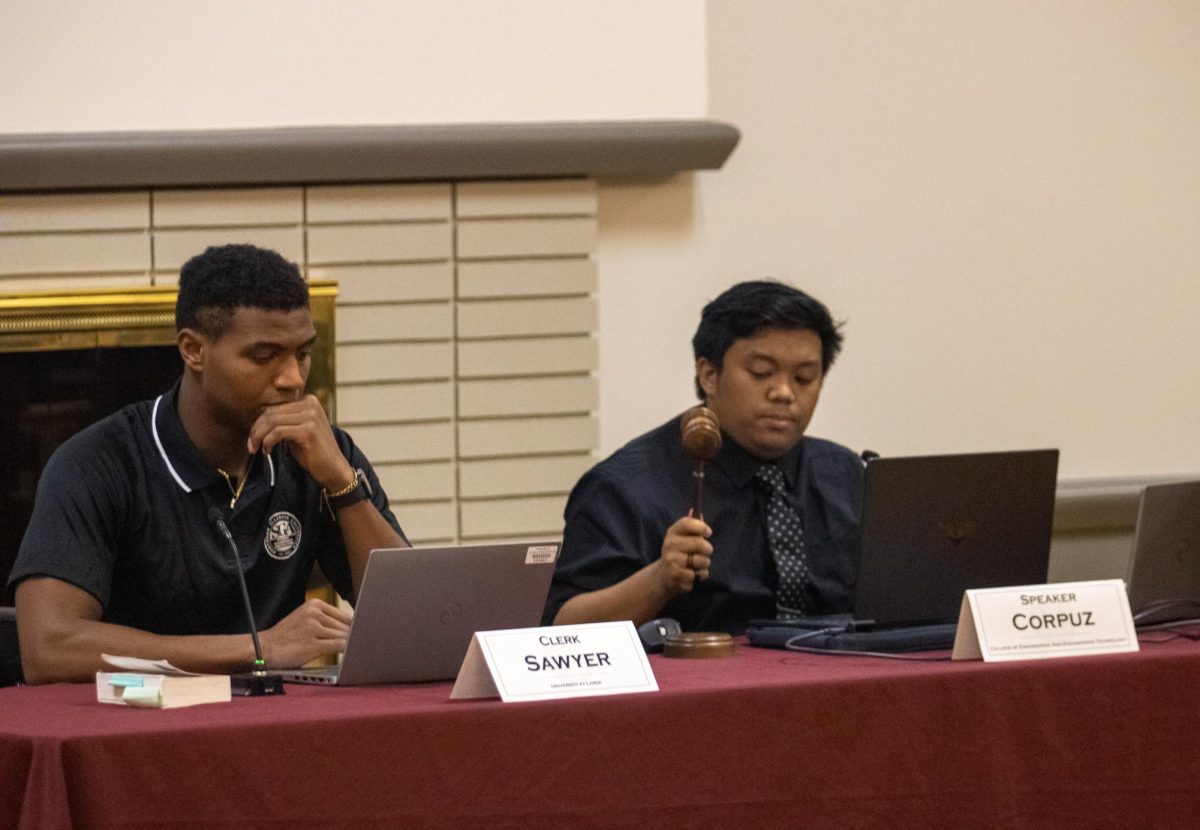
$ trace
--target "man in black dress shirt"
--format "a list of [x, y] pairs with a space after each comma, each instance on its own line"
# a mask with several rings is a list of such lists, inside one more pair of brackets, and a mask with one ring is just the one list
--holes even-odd
[[[543, 620], [559, 624], [631, 619], [636, 625], [656, 617], [673, 617], [686, 630], [742, 631], [752, 618], [850, 612], [856, 569], [862, 494], [862, 462], [850, 449], [806, 435], [826, 374], [841, 348], [842, 336], [825, 306], [793, 287], [770, 280], [736, 284], [706, 306], [693, 341], [698, 396], [717, 416], [724, 437], [721, 449], [706, 466], [703, 518], [691, 515], [692, 465], [683, 452], [679, 417], [638, 438], [586, 473], [571, 493], [565, 512], [564, 543]], [[769, 492], [755, 477], [763, 465], [776, 465], [784, 477], [786, 506], [800, 523], [804, 562], [799, 610], [778, 601], [779, 575], [766, 533]]]

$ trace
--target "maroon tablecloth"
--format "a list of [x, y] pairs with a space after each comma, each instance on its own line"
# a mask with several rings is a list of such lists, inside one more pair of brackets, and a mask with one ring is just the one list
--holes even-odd
[[1138, 654], [1000, 664], [896, 661], [786, 653], [742, 646], [725, 660], [652, 660], [661, 692], [553, 702], [449, 701], [450, 683], [349, 689], [290, 686], [285, 696], [171, 710], [144, 710], [97, 704], [89, 684], [0, 690], [0, 828], [208, 827], [501, 828], [717, 827], [726, 830], [762, 828], [1193, 827], [1200, 825], [1200, 644], [1177, 640], [1144, 645]]

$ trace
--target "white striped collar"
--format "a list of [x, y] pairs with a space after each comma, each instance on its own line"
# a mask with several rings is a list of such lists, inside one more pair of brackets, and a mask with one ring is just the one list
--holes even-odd
[[[151, 423], [152, 434], [157, 448], [169, 472], [174, 479], [185, 492], [191, 493], [192, 489], [180, 476], [173, 465], [165, 450], [158, 431], [157, 421], [159, 408], [164, 396], [160, 395], [156, 399], [152, 410]], [[273, 481], [273, 467], [272, 469], [272, 483]]]
[[[164, 428], [160, 428], [160, 409], [165, 420], [175, 415], [173, 411], [168, 411], [175, 401], [175, 390], [179, 389], [177, 384], [175, 389], [157, 397], [150, 412], [150, 430], [162, 461], [170, 475], [185, 493], [193, 493], [197, 487], [206, 487], [211, 480], [216, 480], [216, 472], [203, 463], [187, 436], [184, 426], [176, 418], [174, 422], [161, 422]], [[269, 455], [264, 457], [266, 462], [266, 478], [271, 489], [275, 489], [275, 459]], [[167, 451], [168, 446], [177, 454], [174, 463]], [[180, 445], [183, 440], [186, 446]], [[164, 434], [167, 439], [164, 444]]]

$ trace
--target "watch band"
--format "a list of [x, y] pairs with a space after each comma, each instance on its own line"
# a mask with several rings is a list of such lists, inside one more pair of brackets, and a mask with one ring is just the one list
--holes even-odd
[[322, 488], [322, 498], [332, 518], [336, 521], [336, 513], [340, 510], [370, 498], [370, 486], [362, 469], [355, 469], [355, 479], [347, 487], [332, 494]]

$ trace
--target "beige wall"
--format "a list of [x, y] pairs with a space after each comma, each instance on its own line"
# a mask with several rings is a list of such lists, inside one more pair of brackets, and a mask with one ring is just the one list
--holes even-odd
[[696, 0], [587, 0], [252, 0], [5, 0], [0, 6], [0, 132], [61, 132], [334, 125], [699, 117], [706, 107], [704, 5]]
[[1187, 2], [972, 2], [847, 3], [711, 0], [709, 14], [709, 115], [738, 124], [744, 138], [724, 169], [667, 183], [611, 185], [601, 190], [601, 286], [602, 446], [609, 449], [689, 400], [686, 377], [658, 395], [662, 377], [687, 376], [688, 343], [700, 304], [737, 279], [776, 274], [811, 290], [847, 321], [845, 354], [829, 380], [813, 430], [851, 445], [893, 454], [1041, 446], [1060, 446], [1065, 479], [1200, 474], [1200, 355], [1195, 344], [1200, 313], [1200, 6]]
[[1200, 6], [1189, 2], [785, 2], [781, 0], [712, 0], [708, 3], [709, 116], [737, 124], [744, 138], [724, 169], [660, 182], [606, 182], [600, 191], [601, 309], [601, 449], [608, 451], [690, 403], [690, 340], [701, 305], [736, 280], [771, 275], [789, 279], [825, 300], [846, 323], [847, 347], [826, 388], [813, 431], [853, 446], [895, 455], [1057, 445], [1068, 496], [1060, 502], [1050, 571], [1054, 580], [1125, 576], [1140, 482], [1200, 475], [1200, 348], [1200, 92]]

